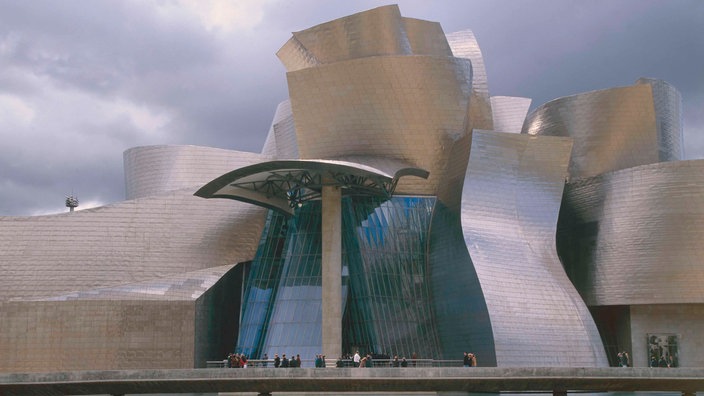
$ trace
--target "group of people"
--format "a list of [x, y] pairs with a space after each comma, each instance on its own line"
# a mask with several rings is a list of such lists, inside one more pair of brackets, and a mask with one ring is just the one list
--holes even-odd
[[301, 360], [300, 355], [293, 356], [289, 359], [284, 353], [280, 358], [278, 354], [275, 354], [274, 361], [274, 368], [292, 368], [301, 367]]
[[676, 366], [675, 362], [672, 355], [664, 356], [666, 355], [661, 355], [659, 359], [654, 355], [651, 355], [650, 362], [650, 367], [671, 368]]
[[315, 360], [315, 367], [318, 368], [322, 368], [326, 367], [325, 362], [325, 355], [319, 354], [317, 354]]
[[226, 362], [228, 368], [246, 368], [248, 359], [244, 354], [229, 353], [227, 357]]
[[[351, 358], [353, 366], [357, 368], [370, 368], [374, 367], [374, 359], [373, 355], [368, 353], [364, 356], [360, 355], [359, 351], [356, 351], [352, 358]], [[392, 367], [408, 367], [408, 362], [405, 356], [400, 358], [398, 355], [394, 355], [393, 359], [390, 359], [389, 366]], [[385, 361], [389, 359], [389, 355], [379, 355], [381, 361]], [[343, 357], [339, 359], [337, 367], [344, 367]]]
[[[377, 366], [398, 367], [403, 367], [416, 366], [417, 356], [415, 352], [409, 361], [405, 356], [394, 355], [391, 359], [389, 355], [370, 354], [360, 355], [360, 351], [356, 351], [353, 356], [347, 355], [340, 356], [337, 360], [335, 366], [340, 367], [371, 368], [375, 366], [375, 358]], [[275, 354], [273, 360], [273, 368], [292, 368], [301, 367], [301, 358], [298, 354], [289, 358], [284, 354]], [[226, 367], [231, 368], [246, 368], [248, 364], [248, 358], [245, 354], [235, 353], [228, 353], [226, 361]], [[477, 365], [476, 357], [474, 353], [464, 352], [464, 367], [473, 367]], [[326, 367], [326, 356], [318, 353], [315, 357], [314, 365], [317, 369]], [[255, 360], [251, 361], [257, 366], [266, 367], [272, 362], [266, 353], [261, 360]]]
[[466, 367], [475, 367], [477, 366], [477, 362], [476, 355], [473, 353], [464, 352], [463, 361], [463, 366]]

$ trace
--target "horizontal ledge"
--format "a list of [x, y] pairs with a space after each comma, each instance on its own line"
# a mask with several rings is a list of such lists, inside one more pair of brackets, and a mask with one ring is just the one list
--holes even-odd
[[415, 391], [513, 392], [548, 391], [659, 391], [693, 392], [704, 390], [704, 369], [678, 368], [673, 369], [643, 368], [363, 368], [278, 368], [218, 369], [92, 371], [45, 373], [16, 373], [0, 374], [0, 394], [8, 395], [111, 394], [250, 392], [392, 392]]

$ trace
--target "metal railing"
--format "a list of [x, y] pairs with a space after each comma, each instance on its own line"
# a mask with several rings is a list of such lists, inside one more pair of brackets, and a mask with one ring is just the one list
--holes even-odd
[[[402, 360], [399, 360], [398, 367], [409, 367], [407, 368], [420, 367], [463, 367], [463, 360], [447, 360], [425, 359], [406, 359], [406, 365], [404, 366]], [[274, 359], [265, 360], [261, 359], [251, 359], [247, 361], [247, 368], [258, 367], [269, 367], [274, 368]], [[372, 368], [382, 367], [386, 368], [391, 367], [396, 367], [392, 359], [372, 359]], [[212, 360], [206, 361], [206, 368], [228, 368], [227, 359], [221, 360]], [[302, 368], [311, 368], [315, 366], [315, 361], [311, 359], [302, 359], [301, 364]], [[340, 359], [341, 367], [348, 368], [355, 367], [354, 363], [352, 359]], [[336, 365], [326, 367], [337, 367]]]

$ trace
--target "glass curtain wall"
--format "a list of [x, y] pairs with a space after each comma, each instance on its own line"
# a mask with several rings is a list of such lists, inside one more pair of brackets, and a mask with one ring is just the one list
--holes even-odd
[[358, 244], [357, 259], [349, 261], [350, 277], [350, 295], [348, 299], [349, 308], [346, 312], [346, 325], [343, 329], [343, 350], [353, 353], [357, 350], [363, 353], [410, 358], [414, 355], [428, 358], [437, 357], [438, 345], [431, 306], [427, 269], [427, 240], [435, 199], [424, 197], [395, 197], [390, 200], [382, 202], [367, 198], [354, 200], [342, 220], [355, 225], [352, 231]]
[[[342, 237], [343, 309], [343, 351], [407, 356], [436, 357], [438, 343], [431, 310], [429, 287], [427, 280], [427, 239], [435, 198], [421, 197], [395, 197], [387, 201], [366, 197], [344, 197], [343, 202]], [[302, 359], [310, 361], [321, 352], [321, 207], [319, 201], [311, 201], [298, 208], [294, 216], [288, 219], [283, 215], [270, 210], [258, 250], [252, 264], [245, 291], [241, 325], [236, 351], [257, 359], [265, 353], [271, 358], [275, 354], [300, 355]]]

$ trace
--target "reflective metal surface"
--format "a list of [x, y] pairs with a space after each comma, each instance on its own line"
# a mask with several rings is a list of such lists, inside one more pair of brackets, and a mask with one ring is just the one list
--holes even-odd
[[662, 80], [646, 78], [641, 78], [635, 83], [640, 84], [649, 84], [652, 88], [658, 134], [659, 157], [660, 161], [676, 161], [684, 158], [683, 149], [682, 110], [682, 101], [681, 94], [670, 84]]
[[[299, 353], [306, 359], [319, 352], [322, 320], [319, 188], [332, 181], [354, 193], [381, 192], [372, 198], [350, 194], [342, 198], [343, 349], [459, 360], [465, 350], [478, 353], [481, 365], [594, 367], [608, 365], [602, 342], [587, 305], [604, 326], [608, 347], [636, 347], [646, 333], [680, 332], [682, 349], [703, 349], [696, 336], [704, 300], [701, 243], [704, 238], [704, 161], [665, 162], [682, 158], [681, 96], [663, 80], [641, 79], [635, 85], [585, 93], [550, 101], [525, 117], [531, 101], [525, 98], [490, 97], [482, 54], [471, 30], [445, 35], [438, 23], [402, 17], [397, 6], [384, 6], [296, 32], [277, 54], [286, 68], [290, 99], [279, 104], [261, 154], [188, 146], [137, 147], [124, 152], [127, 201], [72, 213], [34, 217], [0, 217], [0, 371], [30, 371], [203, 366], [206, 359], [220, 359], [234, 346], [249, 354]], [[241, 202], [201, 199], [191, 194], [203, 185], [201, 196], [227, 196], [293, 213], [291, 217]], [[648, 357], [634, 350], [637, 365]], [[682, 362], [701, 361], [684, 355]]]
[[[173, 189], [192, 182], [203, 183], [222, 168], [268, 158], [260, 155], [196, 147], [158, 146], [136, 148], [126, 153], [126, 183], [132, 187], [131, 194], [147, 196], [101, 207], [62, 214], [32, 217], [0, 217], [0, 302], [0, 371], [47, 371], [60, 369], [162, 367], [182, 368], [205, 366], [205, 360], [222, 356], [232, 345], [231, 335], [236, 332], [236, 312], [240, 306], [236, 279], [225, 275], [233, 265], [251, 260], [254, 256], [265, 218], [266, 209], [242, 203], [208, 201], [192, 196], [195, 187]], [[215, 280], [219, 275], [228, 287]], [[232, 269], [241, 276], [241, 268]]]
[[704, 270], [701, 265], [704, 261], [704, 201], [704, 159], [653, 164], [627, 169], [569, 183], [565, 190], [558, 237], [560, 253], [573, 281], [577, 286], [588, 305], [683, 304], [704, 303]]
[[463, 77], [470, 72], [468, 61], [454, 58], [408, 57], [388, 57], [365, 58], [288, 73], [289, 86], [301, 158], [333, 159], [343, 156], [363, 154], [406, 161], [412, 166], [428, 170], [431, 176], [426, 180], [415, 178], [402, 179], [398, 186], [399, 193], [436, 194], [449, 201], [458, 199], [460, 191], [442, 191], [464, 172], [452, 166], [467, 162], [469, 139], [466, 116], [470, 93], [470, 80]]
[[[463, 177], [469, 149], [470, 125], [468, 115], [472, 93], [472, 73], [469, 59], [454, 57], [441, 30], [431, 23], [409, 21], [410, 34], [396, 6], [387, 6], [346, 17], [295, 33], [291, 41], [278, 54], [289, 71], [287, 77], [300, 157], [304, 159], [337, 159], [344, 156], [359, 155], [389, 158], [406, 161], [409, 165], [430, 171], [428, 180], [413, 178], [402, 179], [396, 189], [400, 193], [436, 195], [449, 206], [458, 206], [460, 193], [458, 187]], [[316, 59], [303, 66], [289, 67], [289, 58], [296, 58], [289, 52], [291, 43], [295, 44], [296, 54], [305, 53], [304, 59]], [[441, 51], [436, 44], [430, 52], [428, 43], [444, 43]], [[420, 40], [419, 30], [426, 33], [423, 43], [411, 44]]]
[[490, 317], [498, 366], [564, 366], [595, 367], [608, 365], [598, 331], [586, 307], [566, 275], [557, 255], [554, 237], [572, 141], [567, 138], [543, 137], [482, 131], [474, 131], [468, 170], [464, 184], [461, 217], [465, 241], [482, 289]]
[[396, 55], [428, 55], [444, 57], [453, 56], [439, 23], [401, 17], [398, 5], [389, 5], [362, 12], [321, 24], [299, 32], [294, 32], [292, 38], [276, 53], [286, 68], [290, 72], [310, 67], [360, 58]]
[[497, 132], [514, 133], [521, 133], [530, 105], [532, 101], [530, 98], [499, 96], [491, 96], [491, 101], [493, 120], [493, 130]]
[[260, 154], [207, 147], [175, 145], [158, 145], [156, 146], [141, 146], [128, 149], [123, 154], [125, 179], [126, 199], [135, 199], [183, 188], [198, 186], [233, 169], [264, 161], [272, 157]]
[[296, 140], [295, 127], [292, 114], [290, 101], [286, 100], [278, 105], [273, 119], [272, 124], [266, 139], [262, 150], [262, 154], [271, 156], [278, 159], [295, 159], [299, 158], [298, 149], [298, 145]]
[[455, 57], [470, 59], [472, 67], [472, 94], [469, 113], [473, 129], [482, 129], [491, 130], [495, 128], [493, 124], [492, 115], [492, 104], [489, 96], [488, 81], [481, 50], [475, 37], [471, 30], [464, 30], [447, 34], [447, 40]]
[[551, 136], [568, 136], [574, 138], [574, 146], [570, 163], [570, 179], [595, 176], [603, 173], [651, 163], [680, 158], [681, 148], [679, 144], [681, 137], [679, 94], [668, 84], [651, 83], [651, 79], [631, 86], [589, 92], [553, 100], [539, 107], [529, 115], [523, 129], [523, 133]]

